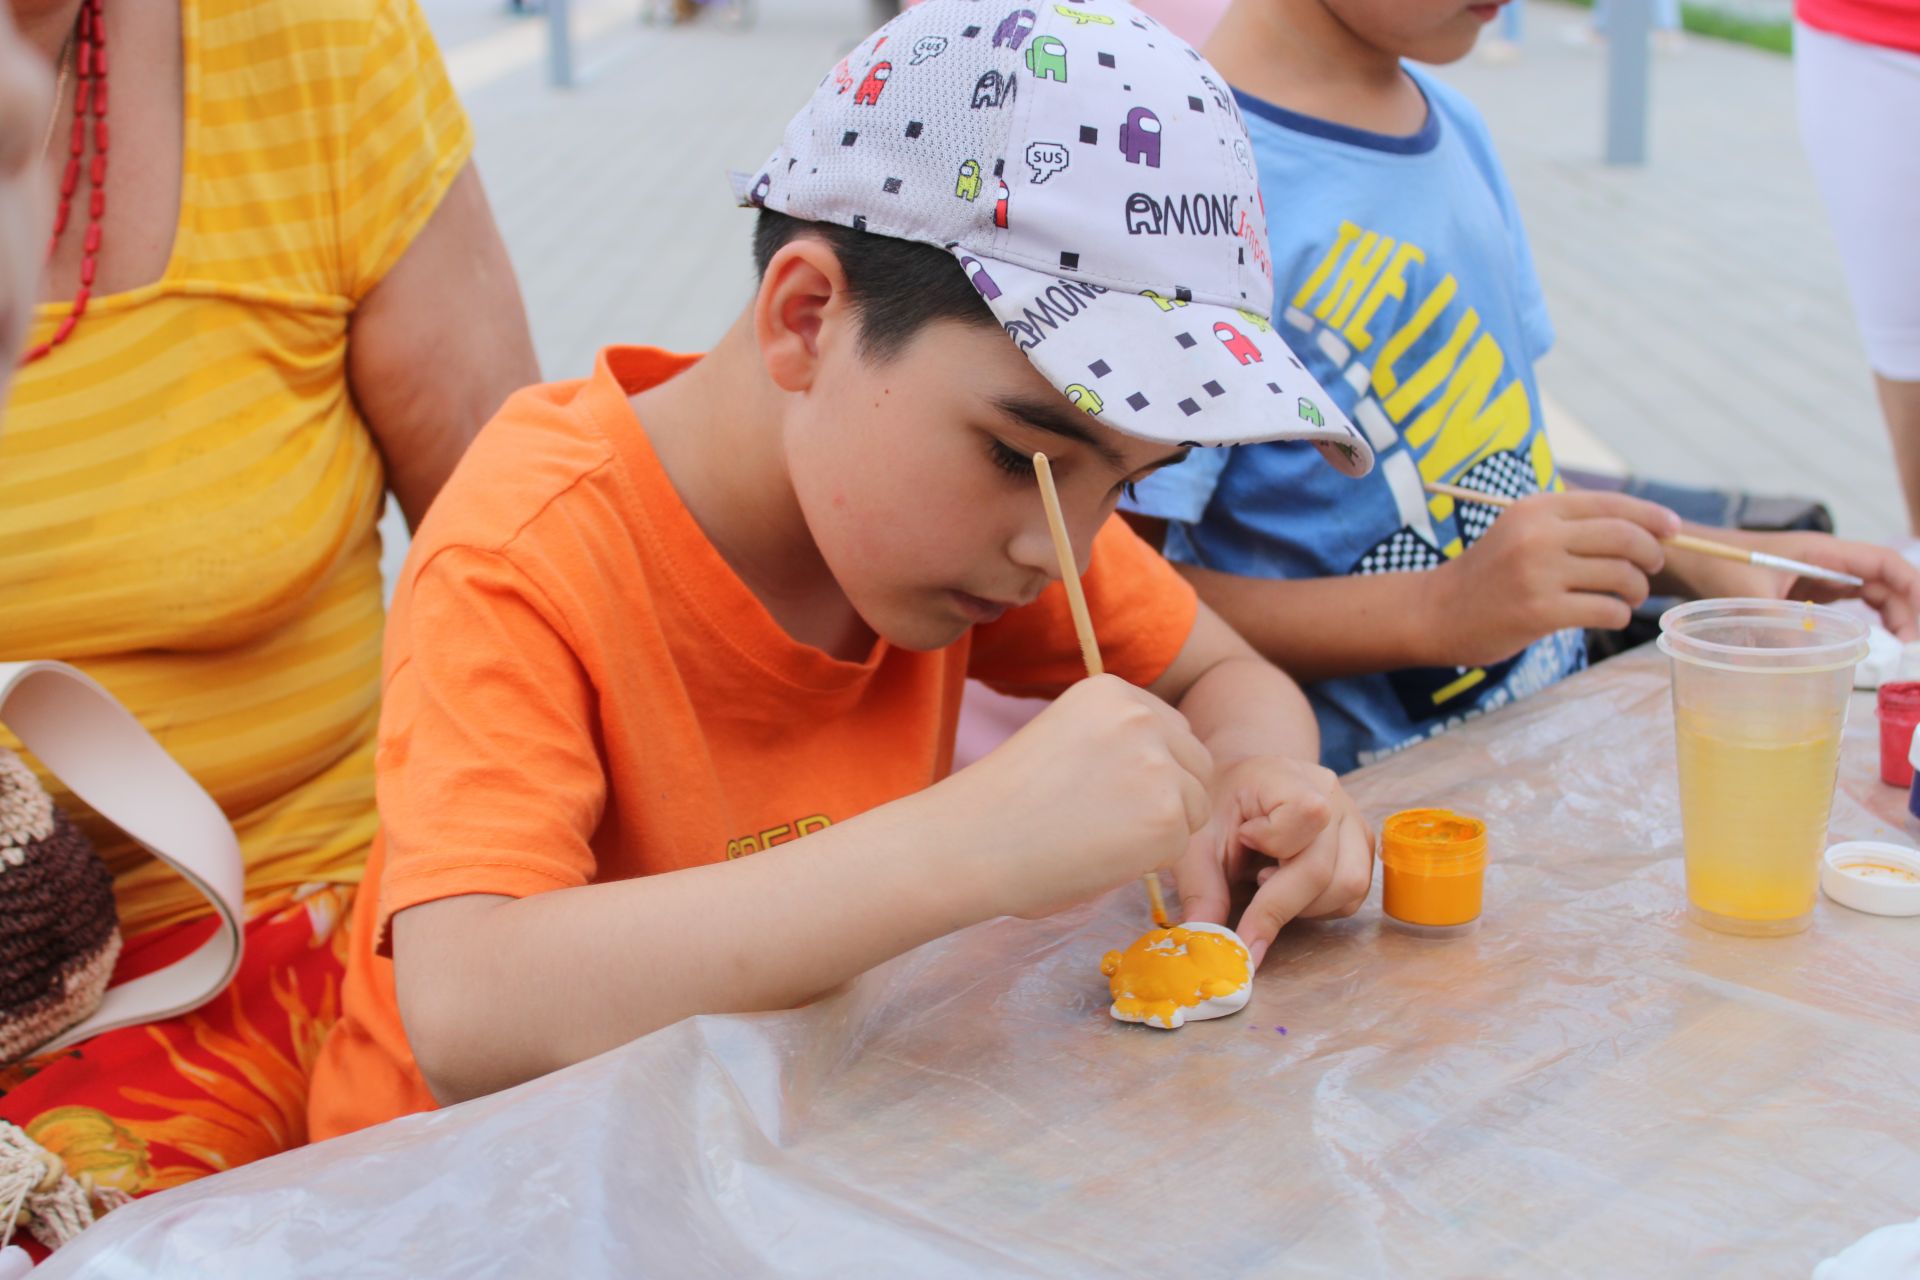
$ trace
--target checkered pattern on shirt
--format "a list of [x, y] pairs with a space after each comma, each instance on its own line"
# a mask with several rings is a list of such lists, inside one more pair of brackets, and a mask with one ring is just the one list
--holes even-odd
[[[1362, 555], [1352, 572], [1357, 575], [1421, 571], [1437, 567], [1445, 561], [1444, 553], [1410, 528], [1404, 526]], [[1455, 483], [1460, 487], [1514, 499], [1525, 498], [1540, 490], [1531, 462], [1518, 453], [1508, 451], [1490, 455], [1461, 476]], [[1456, 505], [1456, 518], [1463, 544], [1470, 545], [1488, 532], [1501, 512], [1498, 507], [1461, 500]]]
[[1357, 575], [1422, 571], [1440, 566], [1445, 559], [1440, 550], [1410, 529], [1403, 527], [1374, 547], [1361, 558], [1352, 572]]
[[[1539, 487], [1532, 465], [1518, 453], [1507, 451], [1489, 456], [1462, 476], [1457, 483], [1461, 487], [1517, 500], [1539, 492]], [[1486, 534], [1501, 512], [1494, 506], [1461, 501], [1457, 517], [1463, 542], [1470, 545]]]

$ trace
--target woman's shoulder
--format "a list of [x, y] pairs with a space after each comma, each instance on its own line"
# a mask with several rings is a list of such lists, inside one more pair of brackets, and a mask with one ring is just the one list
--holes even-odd
[[202, 24], [216, 24], [227, 29], [241, 29], [262, 36], [283, 32], [295, 35], [312, 30], [316, 24], [344, 27], [370, 24], [384, 11], [397, 8], [412, 8], [415, 0], [274, 0], [270, 3], [261, 3], [257, 0], [182, 0], [188, 10], [197, 14]]
[[379, 29], [396, 23], [426, 29], [413, 0], [203, 0], [184, 0], [196, 38], [194, 52], [203, 75], [237, 71], [256, 81], [293, 80], [308, 86], [332, 79], [357, 80], [377, 44]]
[[472, 138], [417, 0], [182, 0], [189, 64], [189, 166], [201, 197], [186, 260], [194, 274], [223, 278], [243, 269], [248, 281], [298, 293], [361, 298], [377, 283], [417, 234], [465, 160]]

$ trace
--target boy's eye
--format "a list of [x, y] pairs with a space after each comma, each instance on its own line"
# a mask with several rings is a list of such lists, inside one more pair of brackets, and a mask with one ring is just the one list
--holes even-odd
[[[1028, 479], [1034, 477], [1035, 469], [1031, 456], [1013, 448], [996, 439], [990, 439], [990, 454], [995, 464], [1010, 475]], [[1121, 486], [1121, 491], [1130, 501], [1137, 498], [1136, 482], [1128, 481]]]
[[1130, 481], [1122, 485], [1122, 491], [1125, 498], [1130, 501], [1137, 501], [1137, 483]]
[[996, 439], [991, 441], [990, 453], [995, 464], [1011, 475], [1026, 477], [1032, 477], [1035, 472], [1034, 464], [1030, 456], [1014, 449]]
[[[987, 449], [993, 456], [993, 464], [1011, 476], [1020, 476], [1021, 480], [1031, 480], [1033, 476], [1033, 456], [992, 438]], [[1118, 488], [1130, 500], [1139, 497], [1139, 489], [1130, 480]]]

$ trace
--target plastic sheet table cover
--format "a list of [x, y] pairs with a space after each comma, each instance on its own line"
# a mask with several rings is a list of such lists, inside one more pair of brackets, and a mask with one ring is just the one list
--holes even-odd
[[[1383, 929], [1376, 896], [1354, 920], [1285, 930], [1243, 1014], [1167, 1033], [1110, 1020], [1099, 956], [1148, 926], [1137, 885], [1052, 920], [992, 922], [911, 954], [815, 1006], [781, 1014], [696, 1018], [517, 1090], [279, 1157], [125, 1207], [50, 1261], [42, 1277], [917, 1276], [1798, 1276], [1871, 1229], [1920, 1213], [1920, 920], [1869, 918], [1821, 899], [1812, 931], [1790, 939], [1716, 936], [1685, 920], [1667, 668], [1644, 650], [1354, 776], [1352, 786], [1373, 820], [1405, 806], [1450, 805], [1489, 820], [1493, 857], [1482, 929], [1464, 940], [1421, 941]], [[1914, 839], [1899, 793], [1877, 782], [1871, 702], [1855, 695], [1833, 823], [1836, 837]]]

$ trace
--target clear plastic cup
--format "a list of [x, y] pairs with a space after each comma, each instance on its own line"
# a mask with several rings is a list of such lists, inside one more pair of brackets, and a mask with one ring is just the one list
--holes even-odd
[[1708, 928], [1750, 936], [1779, 936], [1803, 931], [1811, 922], [1855, 665], [1867, 652], [1868, 624], [1831, 608], [1783, 601], [1732, 599], [1693, 602], [1671, 609], [1661, 619], [1660, 648], [1671, 657], [1689, 914]]

